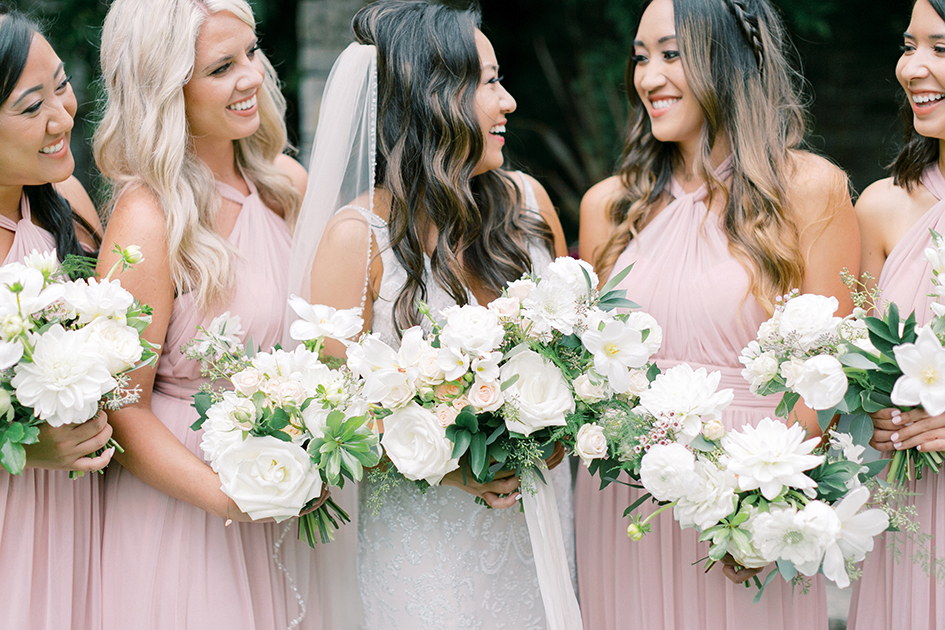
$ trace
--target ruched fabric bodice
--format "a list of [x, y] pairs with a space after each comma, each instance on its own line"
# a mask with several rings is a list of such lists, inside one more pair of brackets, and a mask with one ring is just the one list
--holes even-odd
[[[575, 504], [579, 583], [584, 626], [596, 630], [735, 630], [766, 629], [827, 630], [826, 602], [823, 580], [815, 577], [809, 594], [793, 593], [790, 585], [777, 578], [769, 584], [759, 605], [751, 603], [755, 591], [728, 581], [717, 566], [706, 575], [696, 563], [707, 556], [708, 544], [698, 542], [694, 529], [681, 530], [669, 510], [654, 518], [653, 530], [638, 542], [629, 540], [623, 511], [643, 494], [638, 490], [615, 484], [599, 492], [599, 482], [581, 467], [578, 474]], [[719, 388], [732, 388], [735, 398], [721, 418], [728, 431], [774, 415], [778, 397], [760, 398], [750, 393], [748, 384], [740, 375], [739, 353], [756, 335], [759, 325], [770, 317], [750, 293], [750, 273], [732, 253], [720, 216], [708, 210], [706, 186], [687, 194], [675, 180], [670, 189], [673, 199], [628, 245], [614, 264], [614, 275], [631, 263], [635, 266], [619, 286], [627, 290], [627, 297], [656, 319], [663, 331], [663, 344], [655, 359], [662, 371], [681, 363], [722, 373]], [[723, 182], [730, 177], [731, 157], [715, 173]], [[656, 507], [647, 501], [637, 512], [649, 515]]]

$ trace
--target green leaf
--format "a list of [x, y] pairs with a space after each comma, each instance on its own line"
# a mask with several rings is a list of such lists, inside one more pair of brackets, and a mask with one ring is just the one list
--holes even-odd
[[198, 419], [191, 425], [191, 429], [196, 430], [200, 429], [207, 417], [207, 413], [212, 404], [212, 397], [210, 393], [201, 391], [194, 394], [192, 406], [195, 408], [198, 414]]
[[783, 578], [788, 582], [792, 581], [797, 574], [796, 568], [791, 561], [780, 559], [775, 562], [777, 562], [778, 570]]
[[627, 299], [620, 297], [609, 297], [609, 296], [598, 301], [598, 306], [603, 310], [607, 311], [612, 310], [615, 308], [634, 309], [639, 308], [639, 305]]
[[21, 444], [2, 439], [0, 442], [0, 462], [7, 471], [15, 475], [21, 474], [25, 466], [26, 460], [25, 450]]
[[[868, 317], [863, 320], [870, 334], [872, 344], [882, 351], [881, 345], [889, 346], [899, 344], [898, 328], [895, 334], [890, 334], [890, 329], [886, 322], [880, 319], [873, 317]], [[879, 340], [879, 345], [876, 341]]]
[[520, 376], [519, 374], [513, 374], [510, 378], [503, 381], [500, 387], [500, 391], [505, 391], [519, 380]]
[[833, 409], [828, 410], [819, 410], [815, 413], [817, 413], [818, 423], [822, 431], [826, 431], [836, 413]]
[[776, 409], [775, 412], [778, 417], [785, 418], [789, 417], [790, 413], [800, 398], [800, 395], [794, 392], [786, 391], [783, 396]]
[[752, 602], [757, 604], [760, 600], [765, 588], [772, 580], [775, 576], [779, 574], [779, 571], [772, 570], [768, 575], [763, 583], [760, 587]]
[[648, 499], [652, 496], [650, 493], [645, 493], [639, 498], [630, 505], [623, 513], [623, 517], [627, 517], [636, 509], [640, 506]]
[[887, 324], [888, 330], [894, 341], [897, 341], [901, 339], [899, 331], [900, 317], [898, 307], [894, 302], [890, 302], [888, 307], [887, 316]]
[[840, 355], [837, 357], [841, 364], [858, 369], [869, 370], [874, 370], [877, 366], [877, 360], [869, 358], [873, 355], [863, 354], [856, 351], [851, 351]]
[[851, 420], [850, 433], [854, 443], [858, 445], [867, 446], [873, 437], [874, 427], [872, 420], [867, 414], [856, 414]]
[[614, 290], [617, 285], [629, 274], [634, 264], [632, 263], [616, 274], [611, 276], [607, 283], [601, 288], [600, 293], [603, 297], [609, 293]]
[[862, 465], [868, 468], [868, 472], [861, 473], [861, 478], [867, 479], [878, 475], [889, 464], [890, 460], [886, 459], [881, 459], [865, 463]]
[[457, 430], [454, 435], [454, 446], [452, 454], [452, 459], [457, 459], [464, 455], [469, 447], [472, 440], [472, 435], [470, 432], [463, 430]]
[[484, 433], [475, 433], [472, 437], [469, 447], [470, 465], [474, 475], [478, 480], [482, 480], [487, 467], [487, 458], [486, 437]]
[[706, 452], [711, 452], [717, 448], [715, 444], [705, 439], [701, 433], [690, 442], [689, 446], [697, 451]]
[[474, 433], [479, 432], [479, 422], [476, 414], [471, 406], [467, 406], [458, 414], [453, 425]]
[[661, 372], [658, 366], [654, 363], [648, 368], [646, 376], [647, 376], [648, 380], [652, 383], [655, 379]]

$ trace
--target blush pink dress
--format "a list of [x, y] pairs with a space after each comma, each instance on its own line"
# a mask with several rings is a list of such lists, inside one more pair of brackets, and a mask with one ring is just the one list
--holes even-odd
[[[309, 583], [311, 550], [297, 539], [297, 522], [294, 518], [282, 524], [234, 523], [225, 528], [224, 520], [158, 491], [119, 466], [111, 466], [106, 476], [103, 557], [104, 627], [108, 630], [270, 630], [285, 628], [302, 614], [302, 605], [308, 613], [298, 628], [321, 628], [315, 619], [318, 606], [314, 585]], [[228, 186], [217, 183], [220, 195], [243, 205], [228, 241], [236, 248], [234, 294], [227, 310], [240, 317], [246, 336], [243, 341], [267, 350], [281, 340], [291, 237], [284, 221], [265, 206], [248, 178], [249, 197]], [[200, 444], [202, 432], [189, 429], [197, 417], [191, 399], [201, 382], [199, 363], [185, 359], [179, 348], [196, 334], [196, 325], [207, 325], [216, 313], [207, 316], [197, 311], [189, 293], [175, 299], [154, 385], [151, 409], [185, 446], [203, 460]], [[274, 545], [286, 532], [277, 557], [287, 570], [282, 571], [273, 559]]]
[[[698, 542], [695, 529], [681, 530], [669, 509], [651, 521], [652, 529], [639, 543], [628, 538], [625, 511], [643, 492], [615, 483], [600, 492], [598, 479], [589, 475], [583, 464], [578, 471], [575, 497], [578, 579], [584, 627], [589, 630], [775, 630], [782, 629], [815, 630], [828, 628], [823, 577], [814, 578], [809, 594], [798, 592], [778, 577], [770, 583], [758, 605], [751, 603], [757, 589], [734, 584], [716, 566], [706, 575], [698, 562], [707, 556], [708, 544]], [[730, 252], [726, 235], [716, 215], [707, 211], [705, 187], [687, 195], [675, 181], [671, 190], [674, 200], [647, 225], [619, 257], [613, 269], [617, 273], [633, 262], [634, 268], [621, 284], [630, 299], [657, 319], [663, 331], [663, 345], [655, 359], [662, 371], [682, 362], [722, 373], [720, 388], [732, 388], [736, 396], [722, 418], [727, 430], [758, 422], [765, 417], [775, 417], [776, 399], [752, 396], [737, 360], [743, 347], [756, 336], [757, 328], [769, 316], [748, 292], [750, 276]], [[639, 513], [650, 514], [656, 507], [648, 500]], [[717, 173], [724, 179], [730, 173], [727, 161]]]
[[[87, 474], [73, 482], [68, 472], [29, 468], [17, 477], [0, 468], [0, 574], [3, 578], [0, 588], [0, 627], [21, 630], [97, 630], [101, 623], [101, 580], [100, 550], [102, 518], [102, 482], [100, 474]], [[13, 244], [2, 264], [20, 262], [34, 250], [47, 251], [55, 249], [55, 240], [48, 231], [32, 223], [26, 195], [21, 200], [21, 220], [15, 223], [7, 217], [0, 216], [0, 228], [15, 232]]]
[[[917, 494], [910, 503], [918, 510], [914, 520], [921, 525], [920, 541], [909, 541], [904, 535], [888, 532], [881, 536], [863, 564], [863, 575], [854, 585], [848, 628], [859, 630], [945, 630], [945, 496], [945, 471], [937, 474], [926, 473], [921, 480], [910, 482], [908, 489]], [[931, 318], [930, 304], [935, 300], [927, 295], [932, 289], [932, 270], [922, 251], [932, 245], [929, 227], [945, 235], [945, 179], [936, 164], [932, 164], [922, 173], [921, 182], [938, 200], [912, 227], [890, 253], [883, 267], [878, 284], [884, 300], [895, 303], [904, 317], [915, 309], [917, 323], [924, 326]]]

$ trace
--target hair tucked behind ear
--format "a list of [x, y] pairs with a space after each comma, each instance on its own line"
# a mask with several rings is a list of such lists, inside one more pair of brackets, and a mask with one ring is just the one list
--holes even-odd
[[[751, 277], [751, 292], [762, 306], [771, 312], [774, 298], [800, 285], [805, 265], [788, 193], [795, 166], [790, 152], [802, 142], [805, 129], [805, 113], [800, 94], [801, 79], [788, 60], [788, 42], [779, 16], [766, 0], [673, 0], [674, 22], [683, 69], [689, 86], [705, 117], [693, 168], [714, 191], [721, 190], [727, 196], [723, 221], [732, 253], [743, 263]], [[679, 158], [675, 145], [658, 141], [652, 134], [649, 118], [634, 88], [635, 63], [631, 55], [625, 74], [627, 92], [632, 108], [629, 130], [618, 172], [625, 194], [609, 208], [614, 232], [597, 257], [597, 266], [610, 269], [621, 251], [649, 220], [667, 189]], [[730, 143], [734, 170], [728, 185], [717, 179], [709, 168], [711, 153], [717, 142]]]
[[[71, 254], [86, 255], [75, 234], [75, 222], [79, 223], [98, 244], [100, 240], [95, 228], [74, 212], [68, 201], [60, 195], [52, 183], [24, 186], [23, 190], [29, 202], [31, 212], [37, 224], [53, 235], [60, 260]], [[20, 78], [27, 62], [30, 46], [35, 35], [42, 37], [37, 25], [22, 15], [8, 10], [4, 5], [0, 4], [0, 106], [7, 101]]]
[[437, 233], [437, 244], [430, 257], [432, 275], [457, 304], [467, 304], [467, 290], [472, 284], [496, 293], [533, 266], [527, 248], [529, 239], [542, 239], [551, 247], [550, 229], [529, 212], [523, 212], [519, 190], [507, 174], [499, 170], [472, 177], [483, 151], [483, 136], [473, 103], [481, 72], [474, 34], [480, 19], [477, 10], [461, 11], [421, 1], [381, 0], [362, 9], [354, 18], [353, 29], [359, 43], [376, 45], [378, 52], [378, 91], [377, 184], [392, 194], [389, 228], [392, 252], [407, 271], [407, 281], [394, 306], [394, 328], [400, 331], [420, 322], [416, 301], [427, 297], [427, 289], [423, 281], [425, 242], [430, 229]]
[[[889, 167], [893, 176], [894, 183], [910, 191], [920, 182], [921, 176], [927, 166], [937, 161], [939, 157], [939, 139], [920, 135], [915, 129], [912, 105], [907, 96], [903, 93], [900, 111], [900, 119], [903, 125], [904, 135], [903, 146], [896, 158]], [[927, 0], [939, 16], [945, 21], [945, 0]]]
[[[111, 6], [102, 33], [101, 62], [107, 97], [101, 122], [94, 138], [95, 162], [111, 184], [113, 195], [119, 195], [129, 185], [141, 185], [155, 194], [166, 216], [166, 236], [172, 278], [177, 294], [192, 292], [198, 308], [205, 310], [225, 300], [232, 286], [230, 256], [234, 254], [226, 239], [214, 230], [214, 217], [220, 202], [211, 170], [195, 156], [185, 112], [183, 89], [194, 70], [196, 41], [202, 24], [209, 14], [227, 10], [255, 30], [255, 25], [249, 4], [240, 0], [116, 0]], [[263, 84], [257, 93], [260, 128], [251, 136], [234, 142], [236, 164], [255, 185], [267, 206], [281, 211], [291, 226], [302, 200], [287, 175], [278, 170], [272, 161], [288, 147], [284, 118], [285, 102], [280, 92], [275, 71], [261, 51], [257, 51], [265, 70]]]

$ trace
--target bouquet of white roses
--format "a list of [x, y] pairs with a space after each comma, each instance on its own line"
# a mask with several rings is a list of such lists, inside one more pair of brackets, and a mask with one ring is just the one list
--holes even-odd
[[129, 372], [143, 365], [153, 365], [157, 359], [156, 348], [140, 337], [150, 320], [150, 307], [141, 304], [111, 276], [119, 266], [126, 268], [143, 260], [139, 248], [132, 246], [124, 250], [115, 247], [121, 259], [103, 280], [90, 277], [71, 280], [70, 273], [91, 276], [95, 261], [71, 256], [60, 266], [55, 250], [42, 253], [34, 250], [22, 263], [13, 263], [0, 267], [0, 437], [0, 462], [9, 473], [21, 474], [26, 462], [24, 445], [37, 442], [40, 424], [45, 422], [54, 427], [85, 422], [94, 417], [102, 408], [115, 409], [138, 400], [139, 390], [129, 386]]
[[[867, 444], [874, 430], [869, 413], [896, 406], [907, 409], [920, 404], [933, 416], [945, 412], [945, 354], [940, 341], [945, 335], [945, 320], [938, 314], [925, 329], [916, 330], [914, 313], [903, 321], [895, 304], [882, 305], [877, 291], [854, 291], [853, 296], [857, 307], [853, 317], [841, 318], [834, 315], [838, 305], [837, 299], [816, 295], [797, 295], [796, 291], [780, 300], [773, 317], [760, 326], [757, 338], [742, 351], [740, 361], [745, 367], [742, 373], [754, 393], [761, 395], [784, 393], [775, 413], [786, 418], [801, 396], [810, 408], [817, 410], [821, 426], [825, 429], [836, 414], [851, 414], [851, 432], [857, 444]], [[902, 482], [922, 475], [924, 468], [938, 473], [944, 461], [940, 453], [909, 449], [896, 452], [889, 464], [887, 482]], [[853, 289], [863, 285], [846, 273], [843, 280]], [[863, 306], [883, 315], [868, 316]], [[925, 253], [931, 259], [933, 250]]]
[[542, 277], [530, 274], [509, 284], [502, 296], [486, 306], [469, 305], [449, 307], [434, 317], [425, 306], [420, 309], [433, 320], [433, 332], [428, 338], [418, 326], [405, 331], [397, 351], [370, 335], [348, 350], [349, 367], [365, 379], [364, 397], [379, 407], [384, 426], [382, 445], [397, 470], [408, 478], [436, 485], [447, 472], [460, 468], [480, 483], [491, 481], [500, 469], [538, 470], [560, 440], [586, 456], [595, 449], [594, 439], [584, 427], [599, 415], [608, 402], [627, 406], [649, 382], [650, 359], [661, 343], [661, 330], [652, 317], [641, 312], [619, 315], [609, 312], [615, 307], [633, 307], [614, 286], [623, 276], [618, 276], [600, 293], [595, 289], [597, 278], [589, 264], [569, 258], [558, 258]]
[[[201, 361], [203, 374], [216, 382], [227, 379], [234, 390], [207, 385], [193, 397], [200, 417], [192, 428], [205, 430], [200, 445], [212, 469], [219, 474], [223, 491], [252, 519], [272, 518], [279, 522], [298, 515], [314, 505], [323, 492], [323, 485], [343, 487], [345, 479], [360, 481], [365, 467], [375, 466], [381, 457], [377, 436], [369, 425], [368, 406], [360, 394], [361, 383], [347, 370], [331, 369], [320, 361], [317, 349], [326, 333], [321, 330], [309, 338], [305, 320], [295, 322], [290, 331], [311, 341], [291, 351], [251, 352], [243, 348], [239, 318], [224, 312], [184, 348], [186, 357]], [[300, 516], [300, 535], [312, 546], [333, 540], [333, 531], [350, 518], [330, 497], [316, 509]], [[297, 309], [309, 306], [293, 296], [290, 303]], [[360, 330], [360, 317], [353, 332]]]
[[756, 602], [767, 583], [778, 574], [790, 581], [801, 575], [812, 576], [820, 572], [842, 588], [849, 585], [854, 563], [863, 560], [873, 546], [873, 538], [888, 528], [890, 518], [883, 509], [864, 509], [871, 493], [862, 483], [880, 469], [862, 465], [863, 446], [855, 446], [849, 434], [834, 433], [828, 446], [820, 447], [820, 438], [807, 439], [803, 427], [765, 418], [756, 425], [725, 433], [717, 440], [707, 441], [703, 430], [701, 444], [691, 443], [671, 439], [645, 448], [640, 467], [640, 479], [647, 492], [664, 506], [646, 518], [634, 517], [627, 533], [638, 541], [649, 529], [649, 520], [669, 507], [682, 528], [694, 527], [700, 534], [700, 540], [711, 542], [708, 559], [709, 568], [728, 554], [743, 568], [761, 568], [773, 562], [778, 563], [763, 582], [755, 578], [759, 591]]

